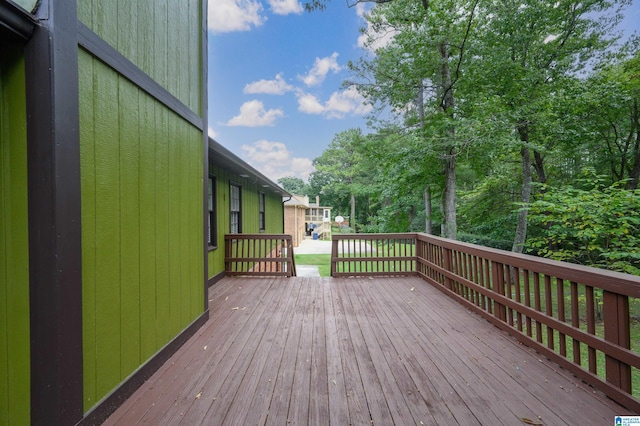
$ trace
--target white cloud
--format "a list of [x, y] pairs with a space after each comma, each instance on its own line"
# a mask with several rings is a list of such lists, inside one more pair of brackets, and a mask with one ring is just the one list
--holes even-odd
[[364, 115], [368, 113], [372, 110], [372, 106], [365, 103], [365, 99], [357, 91], [354, 86], [349, 88], [341, 92], [334, 92], [330, 97], [328, 101], [323, 104], [313, 95], [305, 93], [298, 93], [298, 110], [308, 114], [321, 114], [329, 118], [343, 118], [347, 115]]
[[260, 2], [253, 0], [209, 0], [208, 11], [208, 26], [211, 31], [219, 33], [250, 30], [252, 26], [261, 26], [265, 21], [267, 17], [262, 16], [263, 7]]
[[314, 95], [304, 93], [298, 94], [298, 103], [299, 105], [298, 110], [305, 113], [310, 114], [321, 114], [324, 112], [325, 108], [318, 100]]
[[273, 80], [261, 80], [250, 83], [245, 86], [243, 92], [249, 94], [266, 94], [281, 95], [294, 89], [291, 85], [287, 84], [285, 80], [283, 79], [281, 74], [277, 74]]
[[297, 0], [269, 0], [269, 4], [271, 8], [274, 13], [280, 15], [296, 14], [300, 14], [304, 11], [301, 5]]
[[309, 176], [314, 170], [311, 159], [306, 158], [294, 157], [284, 143], [261, 140], [249, 145], [244, 145], [241, 147], [243, 154], [243, 158], [250, 164], [262, 173], [274, 181], [282, 177], [288, 176], [299, 177], [307, 182]]
[[253, 100], [243, 104], [240, 108], [240, 114], [234, 117], [227, 122], [227, 126], [241, 126], [248, 127], [273, 126], [278, 118], [284, 116], [284, 112], [279, 109], [275, 109], [265, 110], [263, 103], [257, 100]]
[[217, 136], [217, 134], [213, 128], [209, 126], [208, 129], [208, 136], [213, 139], [215, 139]]
[[337, 62], [338, 53], [334, 52], [331, 56], [322, 58], [316, 58], [313, 67], [306, 76], [300, 76], [300, 79], [308, 86], [315, 86], [321, 84], [325, 79], [327, 74], [331, 71], [335, 74], [342, 69]]

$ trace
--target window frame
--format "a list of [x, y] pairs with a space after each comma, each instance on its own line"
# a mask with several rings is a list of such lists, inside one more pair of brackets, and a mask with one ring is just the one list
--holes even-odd
[[266, 232], [266, 196], [264, 192], [259, 192], [258, 197], [258, 222], [259, 232]]
[[218, 247], [218, 237], [217, 214], [216, 177], [213, 175], [209, 175], [208, 180], [208, 192], [207, 199], [208, 204], [207, 208], [208, 212], [208, 231], [207, 229], [208, 246], [210, 250], [214, 249]]
[[[229, 234], [242, 234], [242, 189], [241, 185], [231, 182], [230, 181], [229, 190]], [[234, 188], [237, 188], [237, 210], [234, 210]], [[234, 217], [237, 217], [237, 219], [234, 223]], [[234, 224], [238, 228], [234, 230]]]

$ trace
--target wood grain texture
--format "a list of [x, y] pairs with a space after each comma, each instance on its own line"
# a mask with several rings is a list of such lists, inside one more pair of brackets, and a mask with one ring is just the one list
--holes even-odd
[[337, 278], [225, 278], [209, 289], [211, 319], [159, 371], [107, 420], [106, 424], [359, 424], [410, 424], [513, 425], [528, 420], [545, 424], [606, 424], [615, 415], [624, 415], [627, 411], [601, 394], [464, 308], [421, 279], [415, 277], [338, 279]]
[[203, 232], [201, 220], [202, 204], [202, 135], [200, 131], [85, 51], [80, 51], [81, 131], [81, 171], [83, 202], [83, 278], [84, 332], [85, 409], [89, 409], [148, 360], [203, 312], [203, 262], [200, 250]]
[[185, 0], [178, 2], [167, 0], [146, 0], [118, 2], [94, 1], [78, 1], [78, 16], [80, 21], [108, 43], [120, 53], [191, 109], [200, 115], [202, 114], [201, 95], [202, 90], [201, 25], [201, 0]]

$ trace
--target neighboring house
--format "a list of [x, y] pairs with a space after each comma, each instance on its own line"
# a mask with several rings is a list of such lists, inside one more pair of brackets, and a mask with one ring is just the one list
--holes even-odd
[[305, 220], [307, 224], [307, 235], [318, 234], [320, 237], [325, 236], [330, 236], [331, 232], [331, 215], [332, 207], [326, 206], [321, 206], [320, 203], [319, 196], [316, 196], [316, 203], [310, 203], [305, 213]]
[[307, 223], [305, 215], [306, 211], [309, 206], [309, 200], [307, 196], [292, 195], [291, 197], [286, 199], [284, 203], [285, 227], [285, 234], [288, 234], [292, 236], [292, 243], [294, 247], [297, 247], [304, 238], [304, 237], [307, 232]]
[[0, 378], [0, 421], [1, 425], [99, 423], [208, 319], [207, 286], [223, 273], [223, 241], [225, 232], [283, 233], [282, 196], [287, 194], [207, 136], [207, 0], [76, 1], [72, 0], [0, 0]]
[[[224, 276], [224, 234], [229, 233], [258, 234], [258, 233], [279, 234], [286, 233], [284, 229], [283, 196], [288, 198], [290, 194], [214, 140], [209, 138], [209, 154], [208, 203], [209, 209], [207, 213], [208, 222], [214, 224], [208, 234], [208, 272], [209, 284], [212, 284]], [[215, 200], [212, 206], [211, 200]]]

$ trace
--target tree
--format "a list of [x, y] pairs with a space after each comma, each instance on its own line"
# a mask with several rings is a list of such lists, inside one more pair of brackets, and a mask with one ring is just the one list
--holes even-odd
[[295, 177], [286, 176], [278, 179], [278, 184], [289, 193], [297, 195], [308, 195], [309, 187], [302, 179]]
[[546, 102], [563, 84], [564, 78], [578, 72], [590, 58], [610, 45], [611, 41], [603, 38], [615, 20], [618, 10], [611, 19], [603, 14], [610, 7], [610, 2], [603, 0], [578, 1], [574, 0], [562, 0], [554, 2], [515, 2], [497, 1], [487, 2], [482, 14], [485, 18], [482, 24], [483, 34], [475, 51], [477, 57], [475, 75], [479, 87], [491, 96], [497, 95], [503, 104], [501, 112], [509, 118], [519, 145], [522, 175], [521, 202], [523, 207], [518, 212], [517, 225], [512, 250], [516, 252], [522, 252], [527, 234], [527, 206], [530, 200], [534, 169], [540, 182], [546, 181], [544, 158], [544, 139], [538, 130], [539, 123], [545, 120]]
[[640, 275], [640, 218], [637, 213], [640, 209], [640, 190], [629, 190], [624, 188], [624, 182], [616, 182], [609, 186], [605, 184], [607, 177], [595, 175], [594, 170], [587, 170], [582, 178], [577, 181], [578, 185], [559, 188], [548, 187], [541, 199], [532, 203], [530, 212], [532, 226], [539, 227], [539, 235], [529, 240], [529, 246], [540, 255], [558, 260], [605, 268], [633, 274]]
[[582, 84], [575, 108], [576, 114], [585, 131], [583, 133], [585, 142], [582, 146], [581, 156], [590, 160], [590, 166], [595, 167], [599, 173], [607, 173], [613, 182], [626, 180], [626, 189], [635, 189], [639, 187], [640, 175], [640, 52], [635, 46], [635, 56], [617, 61], [609, 60]]
[[[466, 142], [457, 136], [462, 109], [457, 105], [455, 92], [462, 81], [463, 65], [479, 0], [464, 2], [447, 0], [433, 3], [417, 3], [413, 0], [397, 0], [388, 4], [376, 6], [368, 17], [372, 31], [367, 34], [369, 46], [374, 46], [379, 33], [394, 34], [393, 39], [387, 45], [377, 48], [373, 59], [362, 59], [356, 64], [349, 64], [357, 80], [353, 82], [361, 94], [372, 102], [387, 105], [405, 117], [425, 143], [432, 146], [437, 155], [444, 178], [443, 183], [442, 209], [444, 218], [443, 233], [445, 237], [455, 239], [457, 231], [456, 216], [456, 161], [460, 151], [460, 144]], [[430, 184], [424, 187], [425, 193], [430, 194]]]
[[356, 205], [357, 196], [367, 198], [373, 189], [371, 185], [374, 180], [376, 167], [366, 154], [366, 144], [367, 140], [360, 129], [350, 129], [335, 135], [334, 139], [320, 157], [314, 159], [313, 164], [316, 170], [311, 176], [310, 181], [312, 186], [327, 199], [335, 199], [334, 207], [340, 212], [340, 208], [346, 200], [350, 208], [350, 226], [355, 229], [357, 224]]

